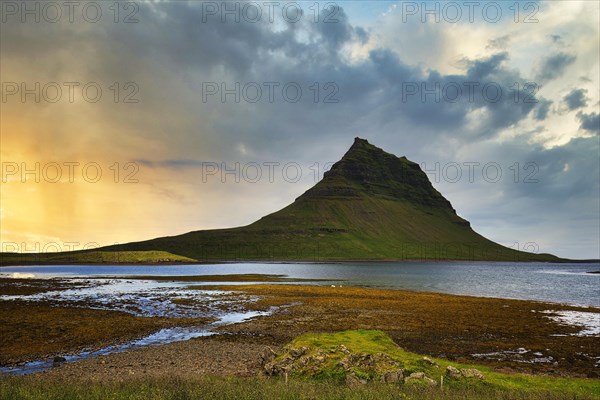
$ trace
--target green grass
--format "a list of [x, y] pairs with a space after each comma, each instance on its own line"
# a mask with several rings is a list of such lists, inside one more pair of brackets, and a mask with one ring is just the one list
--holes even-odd
[[164, 251], [149, 250], [139, 251], [106, 251], [91, 250], [87, 251], [83, 251], [52, 253], [38, 253], [34, 254], [26, 253], [0, 253], [0, 265], [4, 265], [49, 263], [56, 264], [62, 263], [73, 264], [71, 263], [84, 264], [88, 263], [95, 264], [110, 264], [114, 263], [131, 264], [142, 263], [146, 264], [161, 263], [174, 263], [197, 262], [194, 259]]
[[[532, 396], [532, 398], [541, 398], [549, 393], [560, 394], [568, 398], [600, 398], [600, 379], [561, 378], [520, 374], [507, 374], [499, 373], [486, 366], [460, 364], [443, 359], [430, 358], [438, 365], [432, 365], [424, 360], [423, 356], [406, 351], [394, 343], [390, 337], [383, 332], [375, 330], [353, 330], [331, 333], [305, 334], [292, 341], [287, 348], [296, 349], [303, 347], [309, 349], [307, 355], [316, 355], [320, 350], [330, 356], [321, 364], [317, 373], [311, 372], [312, 376], [326, 377], [337, 382], [343, 382], [346, 372], [338, 365], [345, 354], [335, 350], [342, 344], [351, 352], [378, 355], [385, 354], [398, 363], [405, 371], [405, 376], [415, 372], [423, 372], [438, 383], [444, 375], [444, 386], [448, 391], [458, 393], [468, 390], [484, 393], [504, 393], [513, 395]], [[446, 368], [451, 365], [459, 369], [466, 368], [476, 368], [484, 374], [486, 380], [468, 378], [453, 379], [445, 376]], [[384, 367], [358, 368], [353, 370], [359, 377], [377, 381], [384, 372], [396, 370], [397, 366]], [[301, 368], [296, 374], [307, 375]], [[285, 353], [278, 358], [285, 357]]]
[[344, 399], [355, 400], [414, 399], [428, 399], [467, 400], [477, 399], [534, 400], [584, 400], [597, 398], [592, 395], [564, 393], [557, 391], [509, 391], [492, 387], [474, 387], [446, 388], [442, 391], [436, 388], [408, 385], [404, 387], [375, 383], [357, 388], [350, 388], [339, 383], [290, 378], [287, 384], [281, 379], [230, 378], [202, 377], [196, 379], [158, 379], [120, 383], [82, 382], [51, 382], [10, 377], [0, 380], [0, 399], [5, 400], [169, 400], [197, 399], [216, 400], [222, 399], [243, 400], [279, 399], [283, 400], [318, 399], [323, 400]]

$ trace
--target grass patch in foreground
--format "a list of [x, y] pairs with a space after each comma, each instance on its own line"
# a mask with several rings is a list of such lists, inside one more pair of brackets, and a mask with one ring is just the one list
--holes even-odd
[[[483, 399], [530, 400], [584, 400], [600, 398], [600, 381], [589, 379], [555, 378], [517, 374], [501, 374], [484, 367], [476, 367], [485, 374], [485, 381], [472, 379], [446, 380], [442, 389], [436, 386], [405, 384], [385, 384], [375, 379], [364, 385], [349, 387], [332, 373], [328, 379], [323, 377], [316, 379], [312, 376], [292, 373], [287, 381], [280, 377], [221, 378], [212, 376], [202, 376], [187, 378], [177, 378], [169, 377], [107, 382], [86, 380], [63, 380], [47, 377], [42, 374], [23, 377], [3, 377], [0, 381], [0, 400], [125, 400], [233, 399], [237, 400], [266, 399], [298, 400], [305, 399], [373, 399], [442, 399], [446, 400]], [[371, 354], [384, 353], [400, 362], [406, 371], [425, 371], [428, 376], [440, 378], [448, 364], [461, 368], [467, 366], [438, 359], [430, 359], [440, 367], [425, 361], [422, 356], [406, 351], [399, 347], [384, 332], [369, 330], [355, 330], [324, 334], [306, 334], [297, 338], [287, 346], [287, 350], [307, 347], [310, 352], [331, 350], [343, 344], [349, 351]], [[333, 368], [325, 362], [324, 368]], [[332, 355], [332, 364], [336, 361]]]
[[[550, 393], [560, 394], [566, 398], [600, 398], [600, 379], [558, 378], [539, 375], [511, 374], [499, 373], [488, 367], [476, 365], [467, 365], [449, 361], [444, 359], [429, 358], [401, 349], [386, 333], [376, 330], [352, 330], [332, 333], [307, 333], [295, 339], [285, 347], [285, 351], [274, 360], [273, 364], [287, 365], [292, 374], [307, 377], [315, 377], [342, 383], [349, 372], [370, 381], [367, 386], [381, 380], [381, 376], [386, 372], [391, 372], [402, 368], [405, 376], [415, 373], [423, 373], [437, 383], [437, 387], [440, 391], [439, 382], [443, 379], [443, 387], [451, 392], [461, 393], [469, 391], [498, 394], [502, 393], [529, 398], [541, 398]], [[475, 368], [484, 374], [485, 380], [473, 378], [452, 378], [445, 372], [448, 365], [458, 369]], [[372, 355], [381, 362], [363, 364], [359, 361], [349, 364], [349, 360], [358, 358], [363, 355]], [[392, 385], [403, 391], [414, 382]], [[303, 354], [295, 358], [294, 365], [290, 366], [290, 354]]]
[[445, 399], [449, 400], [478, 399], [533, 400], [593, 399], [598, 397], [583, 394], [577, 395], [558, 392], [542, 391], [530, 392], [509, 391], [495, 387], [465, 387], [444, 389], [416, 386], [401, 387], [376, 383], [357, 388], [350, 388], [344, 385], [329, 381], [315, 381], [303, 379], [290, 379], [287, 384], [282, 379], [230, 378], [203, 377], [196, 379], [159, 379], [121, 383], [79, 382], [48, 382], [42, 379], [31, 379], [27, 377], [11, 377], [0, 380], [0, 399], [5, 400], [116, 400], [125, 399], [132, 400], [229, 399], [243, 400], [260, 399], [325, 399], [367, 399], [371, 400], [392, 399]]

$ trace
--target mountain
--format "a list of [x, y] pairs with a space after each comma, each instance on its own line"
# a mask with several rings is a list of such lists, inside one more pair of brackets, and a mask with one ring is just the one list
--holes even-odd
[[465, 219], [459, 217], [449, 201], [438, 192], [418, 165], [404, 157], [397, 157], [357, 137], [347, 153], [325, 173], [323, 179], [296, 199], [292, 204], [247, 226], [227, 229], [195, 231], [180, 235], [106, 247], [86, 253], [103, 254], [102, 262], [106, 262], [107, 255], [142, 254], [147, 251], [162, 252], [164, 260], [174, 261], [164, 254], [204, 261], [229, 260], [309, 260], [316, 261], [339, 260], [492, 260], [515, 261], [561, 261], [557, 257], [547, 254], [535, 254], [517, 251], [497, 244], [476, 233]]

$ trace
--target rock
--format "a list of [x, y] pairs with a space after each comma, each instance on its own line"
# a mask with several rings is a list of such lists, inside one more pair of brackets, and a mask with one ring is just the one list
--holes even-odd
[[55, 356], [53, 359], [53, 366], [59, 366], [63, 363], [67, 361], [66, 360], [64, 357], [60, 356]]
[[436, 381], [428, 377], [424, 377], [424, 381], [431, 386], [435, 386], [437, 385]]
[[356, 354], [350, 353], [350, 354], [341, 361], [340, 360], [340, 365], [345, 367], [352, 367], [365, 368], [372, 369], [378, 367], [384, 369], [389, 369], [385, 367], [395, 367], [399, 364], [389, 356], [383, 353], [371, 354], [362, 353]]
[[295, 359], [300, 357], [305, 354], [309, 350], [305, 347], [301, 347], [296, 349], [291, 349], [289, 352], [290, 356]]
[[421, 372], [415, 372], [410, 375], [406, 378], [404, 379], [405, 383], [412, 382], [410, 381], [424, 382], [432, 386], [436, 386], [436, 382], [432, 379], [426, 376], [425, 373]]
[[463, 377], [468, 378], [476, 378], [482, 380], [486, 379], [485, 378], [484, 376], [479, 370], [475, 369], [461, 369], [460, 372]]
[[360, 386], [368, 384], [367, 383], [367, 381], [363, 379], [359, 378], [353, 373], [346, 375], [346, 377], [345, 381], [346, 385], [352, 388], [360, 387]]
[[263, 350], [261, 354], [260, 355], [261, 361], [261, 365], [263, 365], [272, 361], [276, 358], [276, 353], [269, 347], [266, 348], [268, 349]]
[[290, 371], [291, 371], [295, 360], [290, 356], [288, 356], [277, 362], [274, 360], [265, 364], [263, 368], [266, 373], [271, 376], [276, 375], [281, 375]]
[[455, 378], [460, 378], [461, 376], [461, 371], [456, 368], [452, 366], [448, 366], [446, 369], [446, 374], [448, 377]]
[[436, 367], [439, 366], [436, 362], [432, 360], [428, 357], [423, 357], [423, 362], [429, 365], [436, 366]]
[[421, 372], [416, 372], [411, 374], [405, 379], [408, 380], [415, 380], [424, 379], [425, 377], [425, 373]]
[[349, 371], [351, 367], [350, 363], [349, 362], [348, 358], [345, 358], [343, 359], [337, 363], [337, 366], [342, 368], [347, 371]]
[[360, 354], [353, 354], [350, 356], [350, 360], [352, 364], [359, 366], [368, 367], [373, 367], [375, 363], [375, 361], [374, 357], [370, 354], [362, 353], [358, 353]]
[[386, 383], [387, 384], [392, 384], [397, 383], [403, 380], [404, 376], [404, 370], [400, 369], [398, 369], [400, 370], [387, 372], [382, 375], [382, 382]]
[[341, 351], [343, 353], [348, 355], [349, 353], [350, 355], [350, 352], [345, 345], [341, 344], [337, 347], [337, 350]]
[[479, 379], [484, 381], [485, 377], [479, 370], [475, 369], [458, 369], [452, 366], [448, 366], [446, 369], [446, 376], [457, 379], [462, 377], [467, 378], [474, 378]]
[[312, 361], [313, 361], [320, 364], [321, 363], [322, 363], [329, 357], [325, 354], [318, 354], [312, 357]]
[[388, 355], [384, 353], [378, 353], [374, 355], [374, 360], [376, 364], [380, 367], [394, 367], [399, 366], [398, 362], [397, 362]]

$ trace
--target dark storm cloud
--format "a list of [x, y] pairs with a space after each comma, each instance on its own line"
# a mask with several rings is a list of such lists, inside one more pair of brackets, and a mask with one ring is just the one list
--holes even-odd
[[567, 67], [573, 63], [576, 59], [575, 55], [568, 54], [563, 52], [559, 52], [549, 56], [543, 59], [537, 75], [536, 80], [540, 82], [545, 82], [556, 78], [562, 75]]
[[577, 113], [577, 117], [581, 123], [580, 128], [591, 133], [600, 134], [600, 114], [595, 112], [590, 114], [580, 112]]
[[[332, 23], [321, 17], [316, 24], [312, 18], [305, 17], [296, 22], [290, 17], [283, 17], [281, 11], [275, 12], [274, 22], [269, 22], [266, 8], [262, 10], [264, 16], [257, 22], [252, 22], [245, 18], [241, 18], [235, 23], [231, 17], [225, 24], [220, 16], [207, 15], [200, 2], [182, 3], [178, 2], [157, 5], [161, 11], [161, 15], [149, 8], [141, 19], [150, 22], [152, 29], [135, 30], [132, 34], [121, 36], [120, 32], [113, 31], [115, 37], [130, 43], [129, 47], [140, 53], [156, 56], [167, 56], [174, 65], [188, 65], [195, 68], [204, 67], [224, 66], [239, 75], [243, 74], [271, 59], [274, 52], [279, 51], [294, 62], [309, 60], [316, 61], [316, 57], [326, 57], [325, 62], [335, 61], [337, 51], [350, 40], [357, 39], [364, 42], [368, 37], [364, 29], [352, 27], [343, 9], [338, 7]], [[309, 32], [309, 37], [300, 40], [298, 36], [303, 32]], [[282, 29], [274, 29], [280, 23]], [[167, 17], [161, 16], [163, 11]]]
[[589, 196], [593, 198], [600, 189], [600, 168], [597, 156], [600, 152], [600, 147], [597, 138], [591, 137], [589, 138], [574, 138], [564, 145], [546, 149], [539, 146], [531, 147], [523, 147], [523, 158], [534, 162], [537, 170], [535, 177], [538, 183], [510, 185], [513, 193], [520, 192], [521, 195], [531, 199], [551, 199], [559, 204], [570, 199], [583, 198]]
[[569, 110], [575, 110], [579, 108], [585, 107], [587, 104], [587, 98], [586, 96], [587, 90], [583, 89], [574, 89], [570, 92], [564, 96], [563, 100], [566, 104]]
[[[473, 146], [462, 161], [480, 162], [479, 168], [487, 163], [496, 163], [501, 167], [502, 175], [498, 182], [485, 181], [477, 169], [474, 183], [469, 183], [467, 179], [462, 179], [456, 184], [442, 182], [438, 189], [448, 195], [460, 214], [470, 220], [475, 229], [494, 239], [509, 243], [514, 241], [538, 243], [541, 251], [561, 254], [558, 249], [569, 248], [570, 256], [575, 258], [598, 257], [597, 239], [600, 222], [598, 193], [600, 189], [600, 164], [598, 160], [600, 145], [597, 137], [576, 138], [563, 145], [549, 148], [529, 143], [526, 135], [504, 143], [490, 142], [480, 142]], [[494, 193], [479, 204], [473, 201], [473, 196], [486, 196], [486, 193]], [[504, 226], [514, 225], [520, 220], [518, 231], [509, 229], [504, 231]], [[457, 160], [447, 159], [439, 162], [451, 162]]]
[[316, 30], [321, 36], [324, 42], [328, 44], [330, 48], [332, 48], [336, 51], [345, 43], [349, 41], [352, 38], [354, 30], [350, 25], [346, 14], [342, 8], [338, 8], [339, 11], [335, 12], [335, 16], [332, 16], [335, 22], [327, 22], [322, 19], [316, 24], [317, 29]]
[[495, 73], [499, 71], [501, 64], [508, 59], [508, 53], [504, 52], [494, 55], [486, 59], [471, 61], [468, 62], [469, 66], [467, 73], [470, 78], [479, 81], [489, 77]]
[[538, 121], [542, 121], [546, 119], [550, 110], [550, 108], [553, 103], [552, 101], [545, 99], [540, 99], [534, 111], [533, 117]]
[[[395, 106], [398, 113], [403, 115], [415, 124], [448, 130], [466, 128], [468, 113], [478, 110], [487, 110], [487, 116], [483, 119], [481, 129], [475, 136], [493, 136], [501, 129], [512, 125], [525, 118], [536, 105], [537, 99], [527, 93], [522, 88], [516, 89], [510, 87], [515, 83], [527, 81], [515, 71], [503, 66], [509, 55], [503, 52], [477, 60], [467, 60], [468, 67], [465, 74], [444, 75], [434, 70], [424, 72], [416, 68], [408, 66], [402, 62], [398, 56], [388, 50], [371, 51], [370, 60], [382, 80], [381, 87], [386, 87], [386, 100], [382, 106], [388, 108]], [[411, 90], [418, 90], [417, 94], [411, 95]]]
[[[338, 51], [347, 43], [365, 41], [368, 34], [361, 28], [352, 26], [342, 8], [335, 15], [336, 23], [304, 21], [300, 23], [284, 23], [283, 29], [273, 30], [273, 25], [266, 23], [223, 23], [218, 19], [210, 19], [202, 24], [202, 8], [196, 4], [167, 3], [158, 5], [166, 16], [149, 9], [140, 17], [146, 24], [126, 35], [112, 29], [110, 34], [123, 53], [136, 52], [149, 63], [159, 62], [166, 67], [173, 65], [173, 73], [183, 73], [190, 77], [189, 87], [197, 87], [193, 76], [203, 78], [208, 72], [222, 67], [227, 72], [227, 81], [257, 81], [296, 82], [302, 86], [306, 94], [299, 103], [291, 106], [280, 101], [266, 107], [255, 106], [253, 114], [256, 126], [274, 124], [271, 117], [275, 112], [282, 122], [282, 129], [276, 132], [280, 140], [285, 140], [286, 125], [297, 119], [297, 115], [311, 114], [318, 126], [318, 118], [347, 120], [346, 115], [381, 116], [391, 122], [403, 118], [429, 129], [448, 131], [465, 127], [467, 115], [475, 110], [487, 110], [488, 115], [479, 135], [488, 136], [525, 118], [535, 106], [535, 98], [525, 101], [525, 93], [518, 92], [519, 101], [515, 101], [510, 86], [525, 79], [505, 66], [510, 54], [502, 52], [483, 59], [469, 60], [467, 72], [462, 75], [444, 75], [434, 70], [427, 71], [405, 64], [398, 55], [386, 49], [372, 50], [367, 60], [349, 66]], [[318, 81], [321, 86], [332, 81], [338, 89], [339, 104], [330, 106], [324, 112], [312, 102], [309, 87]], [[221, 135], [234, 137], [251, 128], [245, 124], [235, 127], [241, 120], [226, 120], [227, 131]], [[457, 85], [463, 91], [458, 101], [448, 101], [442, 92]], [[467, 92], [468, 85], [477, 85], [472, 99]], [[263, 130], [262, 136], [269, 139], [275, 134], [272, 130]], [[482, 87], [491, 84], [487, 97], [482, 93]], [[419, 92], [413, 95], [406, 93], [416, 85]], [[503, 94], [496, 100], [495, 87], [499, 87]], [[422, 95], [426, 90], [435, 90], [437, 95]], [[271, 120], [262, 124], [261, 120], [267, 117]], [[304, 133], [308, 138], [316, 133]]]
[[[242, 132], [257, 130], [253, 143], [267, 143], [277, 134], [279, 141], [296, 140], [288, 136], [300, 120], [309, 125], [323, 126], [319, 119], [352, 122], [348, 115], [374, 119], [376, 125], [382, 122], [399, 123], [402, 119], [433, 133], [465, 129], [469, 113], [478, 110], [488, 111], [479, 135], [490, 136], [526, 117], [536, 102], [525, 102], [523, 96], [516, 102], [509, 85], [526, 80], [505, 65], [510, 55], [505, 51], [486, 58], [467, 60], [467, 70], [465, 74], [446, 75], [406, 64], [396, 53], [384, 48], [372, 50], [367, 59], [350, 65], [340, 51], [348, 43], [364, 43], [367, 37], [366, 30], [351, 25], [342, 7], [335, 15], [336, 23], [327, 23], [322, 17], [317, 24], [310, 17], [295, 23], [280, 20], [277, 28], [267, 21], [252, 23], [242, 20], [238, 23], [223, 23], [219, 16], [206, 16], [201, 2], [169, 2], [140, 5], [139, 23], [131, 25], [109, 23], [93, 25], [95, 36], [82, 29], [81, 35], [71, 35], [57, 41], [54, 36], [53, 53], [75, 51], [83, 46], [97, 49], [94, 57], [86, 66], [97, 76], [102, 76], [109, 80], [119, 75], [139, 78], [140, 87], [145, 88], [147, 102], [153, 102], [165, 112], [169, 106], [181, 110], [198, 103], [202, 111], [209, 107], [202, 104], [202, 82], [214, 80], [215, 75], [230, 87], [236, 82], [294, 82], [302, 86], [304, 95], [298, 103], [291, 104], [278, 100], [273, 104], [240, 105], [223, 105], [232, 118], [217, 121], [212, 126], [226, 131], [213, 133], [223, 139], [236, 140]], [[335, 84], [337, 104], [327, 105], [325, 109], [313, 101], [311, 88], [316, 81], [320, 85], [319, 102], [329, 92], [323, 88], [326, 83]], [[13, 47], [7, 52], [13, 56], [29, 57], [27, 47]], [[188, 92], [181, 91], [171, 95], [177, 88], [170, 81], [184, 82]], [[453, 92], [457, 86], [461, 92], [459, 98], [448, 100], [446, 90]], [[252, 111], [253, 121], [251, 127], [239, 113]], [[18, 31], [18, 36], [39, 37], [39, 31]], [[272, 119], [276, 114], [282, 128], [275, 131], [264, 127], [279, 123]], [[305, 141], [320, 133], [313, 129], [304, 133]], [[489, 91], [491, 99], [484, 96], [482, 87], [493, 84]], [[202, 121], [206, 118], [201, 111], [192, 117]], [[473, 96], [468, 93], [468, 85], [476, 85]], [[496, 99], [495, 88], [500, 88], [502, 95]], [[312, 119], [298, 118], [310, 114]], [[416, 86], [418, 93], [409, 94]], [[436, 94], [424, 94], [432, 89]], [[19, 42], [13, 36], [10, 42]], [[337, 129], [343, 129], [343, 122]]]

